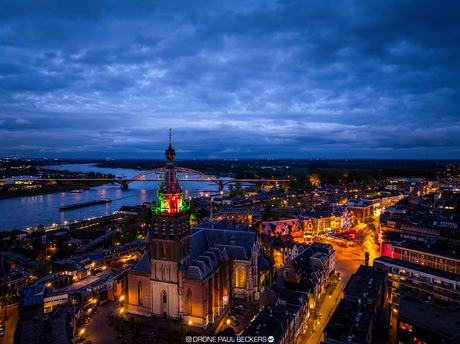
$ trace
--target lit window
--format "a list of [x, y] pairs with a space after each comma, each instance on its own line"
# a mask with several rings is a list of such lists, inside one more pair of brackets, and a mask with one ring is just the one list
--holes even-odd
[[244, 267], [239, 267], [236, 272], [236, 287], [239, 288], [246, 288], [246, 273]]
[[187, 310], [188, 314], [192, 314], [192, 292], [189, 288], [187, 294]]
[[143, 286], [141, 281], [139, 281], [138, 286], [138, 299], [139, 305], [143, 305]]

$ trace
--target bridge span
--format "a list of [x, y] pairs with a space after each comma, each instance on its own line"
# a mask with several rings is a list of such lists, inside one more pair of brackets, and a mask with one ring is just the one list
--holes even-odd
[[[103, 181], [119, 183], [122, 189], [127, 189], [129, 184], [136, 181], [162, 181], [164, 168], [156, 168], [156, 169], [145, 171], [131, 178], [39, 178], [17, 179], [0, 179], [0, 185], [9, 182], [24, 181], [49, 182], [54, 181], [58, 182], [73, 181], [80, 181], [86, 184], [92, 181]], [[223, 190], [224, 186], [233, 183], [240, 182], [249, 183], [261, 186], [265, 184], [270, 184], [284, 182], [288, 182], [290, 179], [243, 179], [221, 178], [205, 174], [201, 172], [186, 168], [176, 167], [177, 180], [182, 181], [199, 182], [208, 181], [214, 183], [219, 186], [219, 191]]]

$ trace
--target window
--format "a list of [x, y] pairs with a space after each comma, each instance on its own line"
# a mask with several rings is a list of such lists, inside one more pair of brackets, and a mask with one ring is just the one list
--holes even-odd
[[188, 314], [192, 314], [192, 293], [191, 289], [188, 289], [187, 296], [187, 312]]
[[399, 324], [399, 328], [400, 326], [401, 330], [403, 330], [407, 331], [412, 332], [412, 325], [411, 325], [404, 323], [401, 321]]
[[143, 288], [142, 281], [139, 281], [138, 286], [138, 301], [139, 305], [143, 305]]
[[246, 288], [246, 272], [244, 268], [245, 267], [238, 267], [236, 273], [236, 287], [239, 288]]
[[163, 291], [162, 294], [162, 300], [163, 304], [166, 304], [167, 302], [167, 298], [166, 291]]
[[414, 337], [413, 343], [416, 344], [429, 344], [425, 342], [420, 340], [419, 339]]

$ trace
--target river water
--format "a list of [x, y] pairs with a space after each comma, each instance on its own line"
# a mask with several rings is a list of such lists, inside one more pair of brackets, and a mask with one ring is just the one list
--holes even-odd
[[[112, 214], [123, 206], [134, 206], [143, 203], [157, 200], [157, 190], [160, 182], [152, 181], [137, 181], [129, 184], [129, 188], [125, 190], [121, 189], [119, 184], [109, 184], [76, 193], [65, 192], [35, 196], [13, 198], [0, 200], [0, 231], [6, 231], [14, 229], [26, 229], [30, 227], [36, 227], [41, 224], [45, 226], [70, 221]], [[130, 178], [142, 172], [137, 170], [101, 168], [93, 165], [83, 164], [71, 164], [59, 166], [49, 166], [50, 169], [67, 170], [77, 172], [98, 172], [105, 174], [111, 173], [118, 177], [124, 176]], [[205, 196], [206, 191], [218, 191], [218, 185], [208, 182], [189, 182], [183, 181], [182, 183], [185, 199]], [[96, 200], [108, 197], [112, 202], [67, 210], [59, 211], [60, 206]]]

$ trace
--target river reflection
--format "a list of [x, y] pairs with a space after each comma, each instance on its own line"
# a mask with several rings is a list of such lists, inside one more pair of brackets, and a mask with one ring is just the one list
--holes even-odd
[[[15, 198], [0, 200], [0, 231], [6, 231], [14, 229], [25, 229], [29, 227], [37, 227], [40, 223], [46, 226], [67, 221], [79, 220], [97, 216], [109, 215], [118, 210], [124, 205], [133, 206], [143, 203], [157, 200], [157, 189], [160, 182], [152, 181], [139, 181], [130, 183], [128, 190], [121, 190], [119, 184], [109, 184], [76, 193], [66, 192], [35, 196]], [[49, 168], [79, 172], [99, 172], [105, 174], [111, 173], [118, 177], [124, 176], [130, 178], [142, 172], [138, 170], [112, 169], [104, 168], [86, 164], [71, 164], [60, 166], [53, 166]], [[184, 192], [184, 198], [203, 197], [210, 191], [218, 192], [218, 185], [208, 182], [185, 182], [181, 182]], [[113, 202], [63, 211], [59, 211], [60, 206], [95, 200], [108, 197]]]

